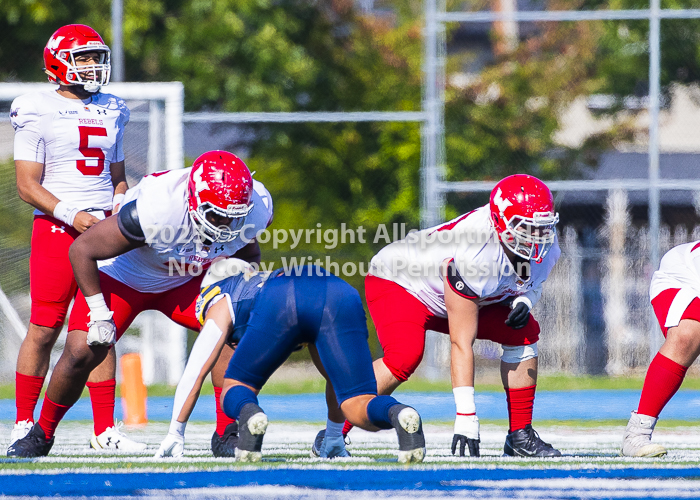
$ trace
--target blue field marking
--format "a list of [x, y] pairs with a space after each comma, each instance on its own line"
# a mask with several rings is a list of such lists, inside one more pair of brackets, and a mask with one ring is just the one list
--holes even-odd
[[[579, 391], [539, 391], [536, 396], [533, 419], [575, 420], [628, 419], [631, 410], [637, 408], [640, 391], [628, 390], [583, 390]], [[324, 394], [283, 395], [278, 396], [261, 394], [259, 398], [260, 404], [273, 421], [325, 421], [326, 410]], [[454, 418], [455, 410], [453, 395], [449, 393], [407, 393], [395, 394], [397, 400], [417, 408], [424, 421], [449, 421]], [[700, 420], [700, 391], [679, 391], [664, 409], [661, 416], [665, 419], [690, 420]], [[487, 420], [508, 418], [504, 392], [491, 392], [476, 394], [476, 403], [480, 419]], [[173, 397], [155, 397], [148, 399], [148, 418], [157, 421], [170, 421]], [[214, 417], [214, 396], [202, 396], [191, 417], [191, 421], [209, 421]], [[89, 398], [82, 398], [66, 415], [66, 420], [92, 420], [92, 413]], [[0, 418], [11, 418], [15, 411], [14, 400], [0, 400]], [[117, 418], [123, 419], [121, 405], [117, 404], [115, 411]]]
[[47, 495], [82, 496], [89, 492], [90, 496], [134, 495], [150, 490], [169, 490], [173, 489], [273, 485], [349, 491], [374, 490], [436, 491], [476, 490], [482, 488], [467, 483], [478, 480], [579, 479], [700, 479], [700, 468], [650, 468], [600, 469], [596, 468], [571, 470], [555, 469], [450, 469], [440, 468], [430, 469], [415, 467], [383, 469], [372, 468], [342, 469], [308, 469], [296, 468], [247, 469], [207, 472], [153, 472], [52, 474], [0, 474], [0, 495], [43, 496]]

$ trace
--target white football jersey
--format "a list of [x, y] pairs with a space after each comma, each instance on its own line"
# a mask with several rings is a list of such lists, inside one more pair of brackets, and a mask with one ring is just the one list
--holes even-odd
[[172, 170], [146, 176], [134, 187], [127, 191], [121, 206], [135, 200], [140, 224], [146, 238], [147, 245], [130, 251], [115, 258], [100, 263], [100, 271], [140, 292], [159, 293], [178, 287], [206, 270], [213, 260], [231, 256], [250, 242], [258, 231], [265, 229], [272, 222], [273, 210], [271, 196], [262, 183], [254, 180], [253, 208], [246, 218], [244, 231], [231, 242], [206, 244], [202, 243], [188, 213], [187, 188], [191, 168]]
[[[13, 101], [10, 114], [11, 122], [15, 130], [14, 159], [44, 163], [44, 169], [41, 185], [60, 200], [80, 210], [92, 208], [107, 210], [112, 210], [113, 187], [110, 174], [110, 163], [124, 161], [122, 144], [125, 125], [129, 122], [129, 111], [124, 101], [114, 95], [98, 93], [85, 100], [64, 98], [53, 90], [22, 95]], [[34, 214], [42, 214], [37, 209]]]
[[371, 261], [370, 274], [392, 281], [403, 287], [422, 302], [436, 316], [447, 317], [444, 299], [443, 262], [453, 260], [461, 277], [478, 298], [479, 307], [521, 296], [527, 297], [534, 305], [540, 298], [543, 284], [561, 254], [557, 239], [541, 263], [530, 262], [531, 278], [526, 281], [520, 279], [502, 247], [491, 221], [489, 205], [486, 205], [453, 220], [434, 227], [411, 233], [405, 239], [388, 244]]

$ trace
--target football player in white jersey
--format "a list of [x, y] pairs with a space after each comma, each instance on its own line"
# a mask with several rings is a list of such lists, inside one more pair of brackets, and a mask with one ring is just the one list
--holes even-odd
[[543, 182], [529, 175], [513, 175], [500, 181], [493, 190], [488, 204], [441, 225], [410, 234], [405, 239], [389, 244], [373, 258], [365, 281], [366, 299], [385, 356], [374, 362], [379, 394], [390, 394], [415, 371], [422, 359], [427, 329], [449, 334], [451, 342], [451, 376], [457, 411], [452, 448], [453, 453], [479, 456], [479, 426], [474, 399], [474, 361], [473, 344], [476, 339], [488, 339], [502, 345], [501, 375], [506, 394], [510, 426], [504, 449], [507, 455], [530, 457], [560, 457], [560, 452], [541, 440], [531, 425], [537, 373], [537, 344], [540, 328], [530, 311], [540, 298], [543, 284], [560, 255], [555, 229], [558, 220], [551, 192]]
[[[34, 423], [34, 410], [48, 370], [51, 350], [62, 328], [69, 305], [76, 293], [77, 287], [68, 257], [69, 246], [79, 234], [116, 210], [127, 188], [122, 144], [125, 125], [129, 119], [129, 111], [124, 101], [116, 96], [99, 92], [109, 81], [110, 51], [98, 33], [85, 25], [69, 25], [56, 30], [44, 50], [44, 63], [50, 82], [58, 84], [58, 89], [31, 93], [16, 98], [12, 104], [10, 116], [15, 132], [14, 155], [19, 196], [35, 208], [30, 261], [31, 318], [27, 335], [20, 348], [16, 372], [16, 421], [11, 437], [11, 443], [25, 436]], [[102, 365], [93, 372], [88, 381], [94, 416], [94, 434], [91, 441], [92, 448], [103, 449], [101, 444], [119, 438], [125, 448], [144, 449], [146, 445], [128, 440], [114, 424], [115, 356], [112, 352]]]
[[[40, 419], [25, 438], [18, 441], [7, 450], [10, 456], [32, 457], [47, 455], [53, 443], [55, 429], [66, 412], [78, 399], [91, 369], [99, 364], [138, 314], [145, 310], [159, 310], [178, 324], [199, 332], [200, 326], [195, 313], [195, 307], [205, 269], [216, 259], [234, 256], [250, 262], [260, 262], [260, 248], [254, 236], [271, 224], [273, 214], [271, 197], [263, 185], [253, 179], [246, 165], [233, 154], [223, 151], [210, 151], [197, 158], [191, 168], [150, 174], [126, 193], [119, 213], [93, 226], [70, 247], [70, 259], [80, 289], [71, 312], [66, 347], [55, 368], [45, 396]], [[226, 426], [231, 426], [228, 439], [212, 451], [219, 456], [233, 456], [238, 435], [235, 420], [228, 419]], [[223, 386], [223, 375], [233, 352], [228, 346], [211, 375], [215, 387]], [[215, 433], [214, 447], [222, 439]]]
[[665, 254], [660, 263], [660, 268], [653, 274], [650, 287], [651, 303], [665, 340], [649, 367], [645, 379], [638, 409], [633, 411], [624, 434], [622, 449], [622, 455], [636, 457], [656, 457], [666, 455], [667, 451], [663, 446], [651, 442], [651, 437], [661, 411], [679, 389], [689, 367], [700, 354], [700, 240], [675, 247]]

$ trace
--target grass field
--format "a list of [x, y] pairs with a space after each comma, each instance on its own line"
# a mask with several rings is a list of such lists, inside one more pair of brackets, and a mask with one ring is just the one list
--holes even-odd
[[[700, 426], [666, 422], [656, 431], [655, 440], [670, 448], [669, 456], [658, 459], [631, 459], [617, 456], [624, 422], [539, 422], [537, 428], [544, 439], [562, 450], [564, 457], [546, 460], [515, 459], [501, 456], [506, 429], [501, 421], [482, 426], [482, 458], [458, 458], [451, 455], [449, 448], [452, 436], [451, 423], [427, 423], [425, 429], [428, 454], [423, 465], [405, 466], [396, 463], [396, 437], [392, 431], [370, 433], [356, 429], [352, 431], [351, 458], [328, 461], [309, 457], [310, 445], [322, 424], [277, 422], [272, 421], [265, 439], [263, 462], [252, 465], [211, 457], [209, 446], [213, 423], [191, 423], [187, 430], [186, 457], [179, 459], [155, 460], [152, 456], [168, 429], [165, 422], [149, 423], [145, 428], [128, 430], [130, 436], [149, 443], [148, 452], [142, 455], [103, 455], [87, 448], [92, 425], [87, 422], [64, 422], [59, 429], [54, 447], [49, 457], [33, 460], [0, 460], [0, 496], [54, 496], [227, 498], [376, 498], [377, 490], [385, 497], [458, 497], [467, 495], [482, 498], [608, 498], [691, 497], [700, 496]], [[5, 446], [11, 423], [4, 420], [0, 425], [0, 444]]]

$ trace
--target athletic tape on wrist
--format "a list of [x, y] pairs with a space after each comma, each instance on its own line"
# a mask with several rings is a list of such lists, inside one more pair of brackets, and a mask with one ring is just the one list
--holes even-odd
[[76, 208], [69, 206], [66, 202], [60, 201], [55, 207], [53, 213], [53, 217], [67, 224], [72, 227], [75, 217], [79, 210]]
[[170, 434], [184, 438], [185, 430], [187, 422], [180, 422], [173, 419], [170, 424], [169, 430], [169, 434]]
[[107, 320], [112, 319], [112, 313], [106, 304], [103, 294], [100, 293], [92, 296], [85, 297], [86, 302], [90, 310], [89, 316], [92, 321]]
[[123, 193], [119, 193], [121, 194], [115, 194], [113, 198], [112, 204], [113, 212], [117, 213], [117, 206], [121, 204], [125, 196]]
[[474, 415], [476, 412], [474, 395], [475, 395], [474, 387], [464, 386], [453, 388], [453, 393], [455, 400], [457, 412], [458, 415]]

